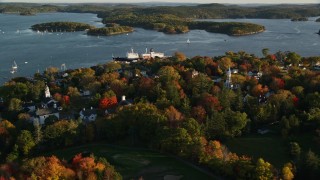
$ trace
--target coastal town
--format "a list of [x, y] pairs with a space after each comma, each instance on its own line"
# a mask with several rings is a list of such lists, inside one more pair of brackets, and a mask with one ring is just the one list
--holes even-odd
[[[53, 4], [0, 3], [0, 22], [9, 24], [0, 28], [0, 36], [4, 41], [1, 51], [4, 57], [14, 47], [12, 58], [2, 62], [5, 69], [0, 71], [10, 77], [0, 88], [0, 179], [129, 179], [162, 179], [167, 180], [192, 179], [281, 179], [285, 180], [302, 179], [320, 179], [320, 57], [315, 50], [318, 46], [317, 36], [320, 8], [317, 4], [294, 5], [246, 6], [222, 4], [169, 4], [157, 6], [145, 4]], [[257, 46], [263, 47], [256, 53], [233, 49]], [[293, 42], [303, 47], [303, 56], [294, 50]], [[62, 21], [71, 14], [76, 17], [74, 21]], [[231, 49], [221, 54], [217, 53], [223, 46]], [[190, 56], [188, 50], [205, 52]], [[288, 24], [277, 29], [267, 29], [279, 24]], [[32, 53], [28, 47], [35, 47], [37, 53]], [[19, 22], [29, 29], [15, 26]], [[39, 70], [30, 76], [24, 75], [35, 70]], [[92, 61], [96, 56], [104, 60]], [[11, 29], [6, 27], [10, 25], [9, 19], [13, 22]], [[234, 22], [224, 20], [232, 17]], [[69, 63], [78, 65], [70, 68]], [[42, 72], [38, 67], [46, 67]], [[180, 51], [182, 46], [187, 52]], [[46, 58], [40, 58], [42, 52]]]

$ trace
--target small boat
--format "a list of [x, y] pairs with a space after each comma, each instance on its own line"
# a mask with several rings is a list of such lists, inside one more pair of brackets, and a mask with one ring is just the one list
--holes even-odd
[[190, 44], [191, 43], [188, 37], [187, 42], [187, 44]]
[[10, 72], [13, 74], [16, 72], [17, 72], [18, 67], [15, 61], [14, 61]]
[[15, 61], [15, 59], [12, 66], [13, 71], [14, 70], [17, 70], [18, 67]]

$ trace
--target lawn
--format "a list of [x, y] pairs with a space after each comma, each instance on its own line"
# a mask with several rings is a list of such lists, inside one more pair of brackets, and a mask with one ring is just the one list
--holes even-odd
[[246, 155], [255, 159], [261, 157], [265, 160], [271, 163], [277, 167], [281, 167], [287, 162], [289, 162], [289, 157], [287, 152], [287, 148], [283, 139], [280, 138], [275, 136], [262, 136], [258, 135], [256, 136], [249, 136], [237, 138], [230, 140], [227, 141], [226, 144], [230, 151], [236, 153], [240, 155]]
[[[163, 180], [165, 176], [166, 177], [177, 177], [177, 179], [199, 179], [203, 180], [216, 178], [209, 174], [204, 171], [198, 169], [189, 164], [172, 157], [153, 151], [144, 149], [130, 148], [100, 144], [92, 144], [88, 145], [63, 149], [58, 150], [45, 154], [46, 156], [51, 155], [55, 155], [66, 160], [71, 159], [74, 155], [85, 151], [93, 153], [97, 157], [105, 157], [110, 164], [114, 165], [117, 171], [120, 172], [124, 179], [137, 179], [141, 176], [146, 180], [150, 179], [154, 180], [159, 179]], [[167, 178], [170, 179], [176, 179], [174, 178]]]
[[302, 135], [292, 138], [283, 138], [279, 136], [273, 135], [255, 135], [245, 136], [229, 140], [225, 143], [231, 152], [234, 152], [240, 155], [246, 155], [255, 159], [261, 157], [265, 160], [273, 164], [276, 168], [281, 168], [285, 163], [290, 162], [289, 151], [289, 142], [293, 141], [298, 142], [302, 150], [302, 153], [307, 151], [310, 149], [318, 154], [319, 152], [319, 148], [315, 146], [315, 144], [312, 139], [312, 135], [306, 134], [308, 135]]

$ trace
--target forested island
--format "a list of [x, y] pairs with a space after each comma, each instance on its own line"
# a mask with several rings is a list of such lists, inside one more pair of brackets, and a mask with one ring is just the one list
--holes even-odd
[[20, 12], [21, 17], [22, 16], [32, 16], [36, 15], [36, 13], [30, 10], [28, 11], [26, 11]]
[[109, 27], [97, 28], [88, 24], [75, 22], [48, 22], [50, 23], [46, 23], [36, 24], [31, 27], [32, 30], [42, 32], [68, 32], [83, 31], [87, 31], [88, 36], [89, 35], [100, 36], [107, 36], [120, 34], [133, 32], [134, 28], [126, 26], [122, 26], [115, 24]]
[[80, 31], [84, 31], [89, 29], [94, 28], [94, 27], [88, 24], [76, 22], [51, 22], [47, 23], [36, 24], [31, 27], [31, 29], [35, 31], [46, 32], [44, 31], [53, 32], [69, 32]]
[[[280, 52], [270, 53], [268, 49], [263, 49], [263, 58], [244, 52], [227, 52], [222, 56], [212, 57], [204, 56], [186, 57], [182, 52], [177, 52], [171, 57], [158, 58], [130, 63], [109, 62], [88, 68], [72, 69], [62, 71], [54, 67], [47, 68], [45, 72], [35, 74], [33, 78], [16, 77], [0, 87], [0, 162], [0, 179], [14, 178], [19, 179], [24, 178], [89, 179], [126, 179], [149, 178], [172, 176], [208, 179], [216, 179], [216, 175], [229, 179], [317, 179], [320, 175], [320, 166], [313, 165], [319, 163], [320, 145], [319, 140], [320, 118], [320, 74], [317, 68], [320, 63], [320, 57], [302, 57], [294, 52]], [[189, 166], [185, 166], [185, 160], [205, 170], [199, 172]], [[171, 159], [163, 153], [169, 154], [176, 158]]]
[[131, 27], [127, 26], [121, 26], [118, 25], [110, 27], [96, 28], [92, 28], [87, 31], [88, 36], [89, 35], [100, 36], [106, 36], [122, 34], [129, 33], [133, 32], [135, 30]]

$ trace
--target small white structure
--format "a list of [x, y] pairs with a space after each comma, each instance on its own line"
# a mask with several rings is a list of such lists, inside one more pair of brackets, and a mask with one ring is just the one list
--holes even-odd
[[48, 86], [46, 84], [45, 91], [45, 98], [51, 98], [51, 94]]
[[126, 95], [125, 97], [123, 94], [122, 99], [118, 104], [120, 106], [124, 106], [131, 105], [131, 103], [130, 102], [126, 100]]
[[193, 78], [199, 75], [199, 72], [195, 70], [193, 70], [191, 76]]
[[80, 111], [79, 116], [80, 114], [80, 119], [81, 119], [86, 122], [91, 122], [96, 120], [97, 116], [97, 114], [96, 109], [95, 109], [91, 107], [90, 109], [86, 109], [84, 108]]
[[80, 90], [80, 95], [83, 96], [90, 96], [91, 94], [92, 93], [88, 90]]
[[225, 82], [225, 87], [231, 89], [233, 89], [232, 78], [231, 79], [232, 73], [230, 69], [230, 66], [227, 72], [227, 78]]
[[235, 74], [236, 74], [240, 71], [237, 69], [232, 69], [232, 73]]

